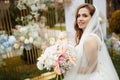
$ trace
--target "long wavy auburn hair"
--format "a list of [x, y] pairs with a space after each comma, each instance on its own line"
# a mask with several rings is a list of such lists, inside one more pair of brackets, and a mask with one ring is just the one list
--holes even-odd
[[78, 13], [81, 8], [85, 8], [89, 10], [91, 16], [93, 16], [93, 15], [95, 11], [95, 7], [92, 5], [87, 3], [83, 3], [85, 4], [82, 4], [78, 7], [76, 11], [75, 18], [74, 28], [76, 32], [75, 37], [76, 45], [78, 45], [80, 41], [81, 37], [83, 33], [82, 29], [80, 29], [77, 23]]

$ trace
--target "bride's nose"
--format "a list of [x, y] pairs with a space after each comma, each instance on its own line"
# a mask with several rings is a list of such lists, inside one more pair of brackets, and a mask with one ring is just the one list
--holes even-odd
[[81, 16], [79, 17], [78, 18], [79, 21], [81, 21], [85, 19]]

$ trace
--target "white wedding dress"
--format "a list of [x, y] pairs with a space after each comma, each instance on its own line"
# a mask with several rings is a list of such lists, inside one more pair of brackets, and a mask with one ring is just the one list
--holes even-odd
[[[99, 17], [99, 15], [97, 10], [96, 8], [94, 15], [93, 14], [92, 18], [86, 28], [85, 31], [84, 31], [82, 36], [80, 42], [75, 48], [77, 52], [78, 59], [76, 63], [76, 66], [73, 66], [73, 67], [70, 71], [66, 73], [63, 80], [119, 80], [118, 76], [112, 62], [108, 52], [105, 44], [103, 38], [103, 36], [100, 24], [98, 19]], [[82, 67], [87, 66], [88, 62], [86, 56], [90, 56], [88, 55], [86, 55], [83, 47], [84, 41], [90, 36], [91, 36], [95, 38], [97, 40], [98, 44], [98, 50], [96, 54], [97, 54], [97, 60], [95, 61], [94, 62], [92, 66], [90, 67], [89, 68], [87, 72], [85, 73], [78, 73], [78, 72]], [[95, 58], [94, 54], [92, 58]], [[88, 45], [89, 47], [89, 44]]]

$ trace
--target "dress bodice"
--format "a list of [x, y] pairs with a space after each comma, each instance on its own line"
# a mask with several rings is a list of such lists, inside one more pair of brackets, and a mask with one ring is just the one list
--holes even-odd
[[[78, 59], [76, 63], [76, 66], [73, 67], [70, 72], [68, 72], [65, 76], [64, 80], [119, 80], [114, 68], [111, 60], [106, 47], [104, 42], [102, 42], [102, 41], [98, 35], [94, 33], [92, 33], [88, 35], [89, 36], [94, 36], [98, 42], [98, 51], [97, 55], [98, 55], [96, 62], [97, 61], [96, 63], [97, 65], [94, 72], [93, 72], [86, 74], [86, 73], [84, 74], [78, 73], [78, 71], [82, 64], [81, 65], [81, 60], [84, 60], [85, 59], [83, 55], [85, 54], [85, 52], [83, 48], [83, 44], [80, 43], [80, 44], [75, 47], [76, 51], [77, 51], [77, 55]], [[87, 63], [85, 62], [83, 62], [83, 65]], [[86, 37], [87, 38], [87, 35]]]
[[[79, 45], [82, 43], [79, 43], [75, 48], [76, 52], [77, 50], [77, 55], [81, 57], [85, 51], [84, 52], [83, 45]], [[98, 35], [94, 33], [90, 33], [92, 34], [87, 35], [85, 39], [89, 36], [94, 36], [98, 42], [98, 53], [100, 51], [102, 42]]]

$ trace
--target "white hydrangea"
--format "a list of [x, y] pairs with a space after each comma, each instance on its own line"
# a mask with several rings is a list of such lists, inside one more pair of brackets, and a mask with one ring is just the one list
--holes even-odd
[[16, 40], [15, 36], [9, 36], [9, 39], [8, 40], [10, 44], [14, 44], [16, 41]]

